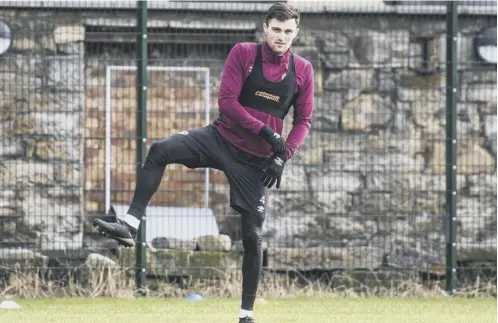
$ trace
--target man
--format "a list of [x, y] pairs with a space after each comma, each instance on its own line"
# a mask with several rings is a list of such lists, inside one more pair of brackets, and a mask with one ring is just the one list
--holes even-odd
[[[166, 165], [176, 163], [191, 168], [207, 167], [222, 170], [226, 176], [230, 187], [230, 206], [241, 214], [242, 230], [242, 239], [244, 250], [242, 269], [243, 279], [241, 309], [239, 315], [239, 323], [253, 323], [253, 308], [262, 268], [261, 231], [265, 216], [265, 205], [268, 189], [272, 187], [280, 188], [282, 174], [287, 160], [293, 156], [309, 132], [314, 102], [314, 81], [312, 65], [308, 61], [290, 51], [290, 47], [299, 30], [300, 12], [288, 4], [276, 3], [269, 8], [263, 26], [266, 40], [261, 44], [251, 43], [240, 43], [235, 45], [227, 57], [222, 77], [218, 100], [220, 113], [218, 119], [208, 126], [183, 132], [153, 143], [150, 149], [136, 186], [134, 196], [126, 216], [115, 223], [108, 223], [98, 219], [93, 222], [97, 229], [126, 246], [134, 246], [134, 238], [147, 205], [159, 186]], [[294, 106], [293, 126], [286, 141], [281, 137], [283, 121], [291, 106]]]

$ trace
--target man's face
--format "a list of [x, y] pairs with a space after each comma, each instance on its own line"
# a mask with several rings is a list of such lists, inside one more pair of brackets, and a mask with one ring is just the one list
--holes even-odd
[[297, 27], [296, 20], [294, 19], [290, 19], [285, 21], [281, 21], [277, 19], [273, 18], [268, 23], [268, 25], [264, 24], [264, 30], [266, 35], [266, 39], [268, 44], [273, 51], [278, 54], [282, 54], [286, 52], [290, 47], [299, 30]]

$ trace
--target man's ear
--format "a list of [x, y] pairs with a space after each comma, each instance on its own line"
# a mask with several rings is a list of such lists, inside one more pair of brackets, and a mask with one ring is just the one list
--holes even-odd
[[263, 23], [263, 29], [266, 35], [267, 31], [267, 27], [268, 28], [266, 24], [267, 23]]
[[298, 28], [296, 28], [296, 31], [295, 36], [297, 36], [299, 32], [300, 29]]

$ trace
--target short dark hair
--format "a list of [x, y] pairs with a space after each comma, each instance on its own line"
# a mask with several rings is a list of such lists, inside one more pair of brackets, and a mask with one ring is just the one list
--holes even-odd
[[281, 3], [279, 2], [272, 5], [268, 10], [266, 14], [265, 21], [268, 26], [270, 20], [274, 18], [281, 21], [285, 21], [291, 19], [295, 19], [297, 25], [299, 25], [300, 19], [300, 13], [298, 9], [291, 5], [286, 3]]

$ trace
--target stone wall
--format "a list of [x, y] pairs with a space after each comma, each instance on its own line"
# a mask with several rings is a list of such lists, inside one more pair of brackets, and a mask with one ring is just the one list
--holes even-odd
[[0, 18], [10, 24], [14, 37], [10, 51], [0, 57], [0, 176], [1, 180], [0, 197], [0, 244], [8, 246], [25, 246], [38, 249], [73, 249], [82, 247], [83, 199], [83, 157], [84, 93], [85, 82], [84, 73], [84, 26], [70, 14], [57, 14], [0, 10]]
[[[315, 71], [316, 103], [312, 129], [302, 148], [287, 165], [281, 189], [272, 191], [265, 233], [269, 248], [307, 248], [318, 251], [331, 247], [333, 264], [350, 263], [358, 267], [375, 266], [397, 246], [413, 249], [416, 256], [429, 255], [444, 260], [445, 138], [445, 21], [443, 16], [348, 15], [344, 14], [305, 15], [293, 50], [314, 62]], [[20, 134], [4, 140], [0, 150], [3, 174], [9, 174], [11, 186], [0, 195], [1, 216], [10, 216], [6, 226], [12, 232], [18, 216], [31, 232], [48, 232], [79, 228], [82, 213], [104, 212], [105, 167], [105, 73], [107, 65], [135, 65], [134, 53], [128, 45], [87, 44], [83, 61], [82, 12], [72, 17], [47, 13], [42, 15], [2, 12], [3, 17], [15, 21], [23, 32], [9, 55], [0, 59], [1, 94], [6, 97], [14, 85], [25, 84], [31, 91], [1, 99], [2, 106], [13, 107], [22, 103], [23, 112], [2, 109], [2, 133]], [[459, 27], [458, 66], [458, 232], [460, 259], [470, 259], [480, 252], [496, 250], [496, 67], [479, 64], [472, 48], [473, 38], [482, 27], [496, 24], [496, 17], [461, 16]], [[152, 72], [149, 77], [148, 118], [148, 143], [186, 129], [204, 125], [203, 80], [199, 73]], [[135, 75], [128, 72], [114, 72], [111, 78], [112, 120], [112, 202], [126, 204], [130, 202], [135, 182]], [[161, 44], [150, 49], [150, 65], [210, 67], [211, 121], [216, 117], [218, 87], [226, 51], [210, 44], [186, 46], [186, 51], [175, 50], [175, 45]], [[160, 190], [151, 203], [155, 205], [199, 207], [203, 204], [204, 172], [171, 165], [166, 171]], [[210, 206], [219, 218], [222, 230], [235, 238], [237, 227], [220, 219], [233, 212], [228, 206], [229, 189], [222, 173], [212, 171], [210, 187]], [[438, 73], [424, 76], [414, 71], [421, 63], [422, 46], [416, 41], [419, 36], [429, 37], [429, 60]], [[192, 14], [151, 13], [149, 19], [219, 20], [219, 13]], [[223, 19], [257, 23], [256, 40], [261, 40], [260, 14], [227, 14]], [[278, 253], [274, 261], [290, 266], [298, 260], [292, 252]], [[291, 129], [291, 118], [286, 121], [285, 134]], [[92, 18], [110, 18], [92, 11]], [[63, 221], [66, 214], [79, 221]], [[77, 35], [68, 40], [60, 35]], [[13, 165], [25, 168], [13, 172]], [[314, 254], [307, 259], [322, 259]]]

